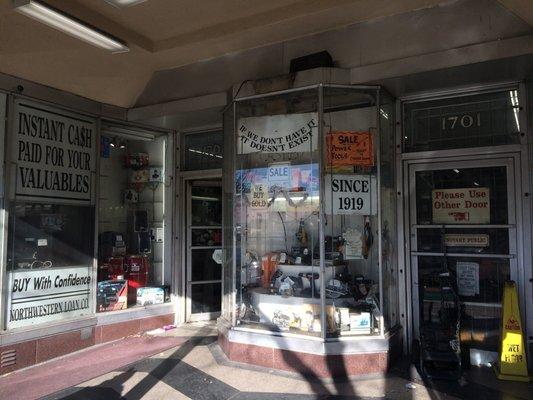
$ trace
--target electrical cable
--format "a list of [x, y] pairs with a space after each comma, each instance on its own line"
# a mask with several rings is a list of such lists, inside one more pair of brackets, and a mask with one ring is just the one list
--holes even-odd
[[277, 213], [281, 221], [284, 232], [285, 245], [285, 249], [287, 253], [289, 253], [288, 248], [287, 238], [287, 234], [286, 230], [285, 223], [281, 214], [282, 213], [278, 211]]
[[244, 80], [243, 80], [240, 85], [232, 99], [232, 101], [228, 104], [226, 106], [222, 111], [221, 113], [224, 114], [228, 108], [232, 105], [234, 101], [237, 97], [244, 84], [248, 82], [252, 82], [254, 80], [248, 79]]

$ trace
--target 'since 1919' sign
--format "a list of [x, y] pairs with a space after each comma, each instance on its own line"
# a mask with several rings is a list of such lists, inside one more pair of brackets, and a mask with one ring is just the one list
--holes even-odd
[[7, 324], [8, 329], [16, 328], [68, 318], [84, 316], [90, 314], [90, 306], [91, 278], [88, 267], [83, 268], [71, 268], [28, 270], [21, 270], [9, 272], [9, 290]]
[[335, 215], [345, 215], [349, 214], [362, 215], [375, 215], [377, 211], [377, 189], [376, 178], [368, 175], [334, 174], [325, 176], [325, 202], [326, 212]]
[[61, 198], [59, 199], [90, 201], [92, 197], [92, 175], [95, 171], [96, 129], [95, 121], [89, 118], [47, 108], [43, 106], [19, 100], [15, 105], [15, 125], [14, 138], [16, 142], [13, 146], [12, 159], [17, 164], [16, 179], [16, 195], [26, 197]]

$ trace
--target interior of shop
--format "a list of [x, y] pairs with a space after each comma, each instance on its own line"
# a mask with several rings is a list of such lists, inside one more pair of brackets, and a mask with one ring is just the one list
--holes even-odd
[[103, 135], [101, 139], [99, 192], [98, 247], [98, 274], [97, 311], [103, 312], [170, 302], [170, 286], [164, 270], [164, 246], [165, 152], [165, 137], [149, 138], [136, 138], [120, 136]]

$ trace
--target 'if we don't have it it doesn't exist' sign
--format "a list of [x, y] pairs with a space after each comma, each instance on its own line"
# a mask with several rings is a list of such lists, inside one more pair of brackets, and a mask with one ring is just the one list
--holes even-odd
[[95, 171], [96, 129], [95, 120], [87, 117], [69, 113], [26, 101], [16, 101], [15, 106], [15, 116], [14, 137], [17, 143], [13, 146], [12, 159], [17, 164], [16, 179], [16, 195], [24, 197], [53, 198], [72, 200], [90, 201], [92, 197], [92, 175]]

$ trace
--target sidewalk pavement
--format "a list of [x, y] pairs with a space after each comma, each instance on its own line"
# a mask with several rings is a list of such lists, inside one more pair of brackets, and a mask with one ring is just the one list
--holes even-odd
[[213, 324], [197, 323], [183, 326], [173, 330], [152, 335], [134, 336], [115, 342], [93, 347], [70, 355], [0, 377], [0, 400], [33, 399], [106, 400], [125, 399], [132, 400], [147, 399], [256, 400], [375, 399], [440, 399], [533, 399], [533, 385], [513, 382], [502, 382], [495, 379], [492, 371], [472, 368], [460, 382], [422, 382], [415, 369], [405, 360], [398, 362], [386, 376], [368, 376], [351, 379], [337, 380], [328, 379], [320, 380], [307, 378], [300, 375], [232, 362], [227, 359], [216, 343], [216, 330]]

